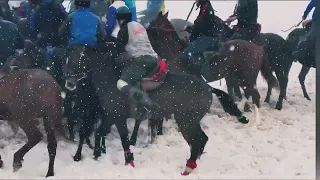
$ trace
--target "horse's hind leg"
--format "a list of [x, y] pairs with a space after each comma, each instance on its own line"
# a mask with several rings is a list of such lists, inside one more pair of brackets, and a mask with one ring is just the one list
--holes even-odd
[[306, 76], [308, 73], [310, 69], [310, 67], [303, 66], [301, 69], [299, 76], [299, 80], [303, 93], [304, 97], [309, 100], [311, 100], [307, 92], [305, 85], [305, 80]]
[[[19, 125], [25, 133], [28, 139], [27, 143], [14, 154], [13, 165], [13, 171], [15, 172], [19, 170], [22, 166], [22, 163], [24, 155], [37, 144], [42, 140], [43, 136], [37, 127], [34, 125], [32, 123], [35, 119], [36, 118], [30, 118], [28, 119], [24, 119], [20, 120], [21, 124], [20, 122]], [[29, 122], [31, 119], [31, 123], [30, 124]]]
[[128, 165], [128, 164], [134, 167], [134, 158], [133, 154], [130, 149], [130, 143], [128, 135], [128, 130], [126, 121], [126, 117], [124, 116], [118, 116], [116, 120], [114, 121], [117, 128], [119, 132], [122, 144], [124, 151], [125, 160], [125, 164]]
[[141, 122], [141, 120], [135, 120], [135, 124], [130, 140], [130, 144], [134, 146], [135, 145], [136, 145], [137, 138], [139, 129]]
[[[186, 131], [181, 131], [184, 136], [188, 136], [190, 142], [191, 150], [191, 155], [189, 160], [187, 160], [186, 168], [183, 174], [181, 175], [189, 175], [197, 166], [196, 161], [202, 154], [204, 150], [206, 144], [208, 140], [208, 136], [205, 134], [200, 125], [199, 123], [197, 126], [196, 124], [196, 128], [193, 128]], [[191, 141], [190, 139], [191, 137]]]
[[279, 110], [283, 109], [282, 108], [284, 98], [285, 100], [286, 98], [286, 92], [288, 81], [288, 73], [283, 74], [282, 71], [280, 75], [277, 75], [279, 82], [280, 88], [280, 92], [279, 96], [278, 101], [275, 108]]
[[52, 114], [49, 118], [51, 119], [48, 119], [48, 117], [45, 117], [44, 122], [45, 129], [47, 134], [47, 140], [48, 142], [47, 147], [49, 155], [49, 164], [48, 171], [46, 177], [54, 176], [54, 164], [56, 155], [57, 143], [55, 135], [55, 125], [50, 123], [52, 122], [59, 121], [57, 120], [54, 121], [52, 120], [56, 118], [54, 114]]
[[269, 103], [270, 101], [270, 99], [272, 91], [272, 86], [269, 82], [268, 85], [267, 94], [265, 99], [264, 102]]

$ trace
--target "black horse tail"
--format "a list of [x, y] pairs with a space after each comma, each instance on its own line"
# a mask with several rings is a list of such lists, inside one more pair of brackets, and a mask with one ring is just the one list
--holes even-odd
[[269, 84], [274, 88], [278, 90], [279, 90], [279, 83], [277, 79], [273, 74], [272, 68], [267, 57], [266, 53], [264, 53], [262, 59], [263, 57], [263, 62], [261, 68], [261, 73], [263, 77], [267, 82]]
[[235, 116], [237, 117], [238, 121], [244, 124], [247, 124], [249, 121], [246, 117], [242, 115], [242, 113], [234, 102], [230, 95], [223, 91], [212, 87], [210, 85], [211, 92], [215, 94], [218, 98], [225, 112], [229, 113], [230, 115]]

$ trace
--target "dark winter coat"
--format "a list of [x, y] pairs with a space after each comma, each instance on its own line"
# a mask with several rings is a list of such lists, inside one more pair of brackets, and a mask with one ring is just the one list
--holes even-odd
[[242, 27], [246, 27], [252, 25], [257, 24], [258, 14], [258, 4], [257, 0], [238, 0], [238, 2], [235, 9], [235, 14], [237, 17], [238, 22], [238, 26]]

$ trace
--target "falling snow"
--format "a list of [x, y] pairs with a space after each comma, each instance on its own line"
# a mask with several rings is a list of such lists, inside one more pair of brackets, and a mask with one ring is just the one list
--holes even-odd
[[[315, 90], [315, 69], [311, 70], [306, 79], [306, 85], [312, 100], [308, 101], [303, 96], [298, 78], [301, 67], [299, 63], [294, 63], [290, 73], [287, 94], [287, 99], [284, 103], [282, 111], [275, 110], [268, 104], [261, 102], [260, 118], [255, 117], [253, 113], [249, 112], [244, 114], [252, 121], [247, 125], [238, 124], [232, 117], [227, 116], [215, 97], [209, 113], [204, 118], [201, 125], [209, 138], [205, 149], [206, 153], [198, 162], [198, 168], [188, 177], [181, 177], [180, 172], [184, 169], [185, 161], [189, 156], [189, 147], [177, 129], [176, 123], [172, 120], [164, 121], [164, 135], [157, 138], [155, 144], [147, 146], [147, 122], [143, 122], [140, 128], [136, 147], [130, 147], [135, 156], [136, 168], [124, 166], [123, 152], [118, 132], [114, 126], [107, 138], [107, 153], [97, 161], [92, 159], [92, 150], [85, 146], [83, 152], [84, 159], [80, 162], [74, 162], [72, 158], [77, 148], [76, 144], [70, 144], [59, 140], [55, 166], [55, 178], [60, 179], [96, 178], [103, 179], [217, 179], [257, 179], [315, 179]], [[39, 144], [24, 157], [23, 167], [18, 173], [13, 173], [12, 166], [13, 154], [26, 142], [26, 138], [21, 129], [15, 134], [16, 126], [0, 120], [0, 152], [5, 165], [0, 171], [0, 179], [25, 179], [44, 178], [48, 163], [47, 144], [43, 142]], [[297, 23], [308, 2], [291, 2], [259, 1], [259, 21], [262, 25], [263, 32], [274, 32], [286, 38], [287, 33], [280, 31]], [[192, 1], [166, 1], [166, 8], [169, 12], [169, 18], [185, 18], [189, 11], [188, 7], [192, 7]], [[221, 2], [212, 1], [213, 6], [217, 10], [216, 14], [224, 19], [233, 13], [234, 1]], [[267, 87], [266, 83], [259, 74], [257, 86], [262, 98], [266, 96]], [[270, 104], [274, 107], [279, 92], [273, 92]], [[137, 1], [137, 12], [145, 8], [145, 2]], [[224, 80], [221, 87], [217, 81], [210, 84], [215, 87], [226, 90]], [[131, 134], [133, 127], [133, 121], [128, 119], [128, 126]], [[188, 20], [194, 20], [198, 13], [194, 11]], [[65, 98], [66, 94], [62, 92], [60, 97]], [[285, 8], [287, 13], [279, 13]], [[235, 47], [231, 46], [229, 51], [233, 51]], [[184, 8], [178, 8], [183, 4]], [[262, 120], [258, 123], [256, 119]]]

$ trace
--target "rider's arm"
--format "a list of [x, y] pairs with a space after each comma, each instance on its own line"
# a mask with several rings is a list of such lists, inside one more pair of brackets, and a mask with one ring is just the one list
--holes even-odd
[[125, 25], [119, 30], [118, 34], [115, 44], [119, 53], [124, 52], [125, 50], [125, 46], [127, 45], [129, 37], [128, 31], [128, 27], [129, 26]]
[[104, 28], [104, 24], [100, 19], [99, 21], [97, 35], [97, 39], [99, 42], [103, 42], [106, 36], [106, 33]]
[[106, 23], [105, 30], [107, 34], [107, 35], [111, 35], [113, 30], [114, 30], [114, 28], [116, 24], [116, 17], [117, 9], [115, 7], [111, 6], [110, 6], [107, 13], [106, 17], [107, 21]]
[[63, 37], [64, 38], [69, 38], [70, 30], [70, 26], [72, 22], [72, 14], [71, 14], [69, 15], [68, 15], [67, 19], [63, 22], [59, 30], [59, 35]]
[[306, 8], [304, 12], [303, 18], [304, 16], [306, 18], [310, 12], [315, 6], [316, 4], [315, 5], [315, 0], [311, 0], [307, 7]]
[[195, 21], [195, 22], [193, 26], [192, 31], [190, 36], [190, 40], [194, 40], [195, 38], [199, 37], [200, 33], [206, 28], [207, 28], [204, 20], [199, 18]]
[[33, 31], [36, 32], [37, 32], [36, 16], [36, 12], [33, 12], [31, 15], [31, 20], [30, 18], [31, 22], [31, 26]]

